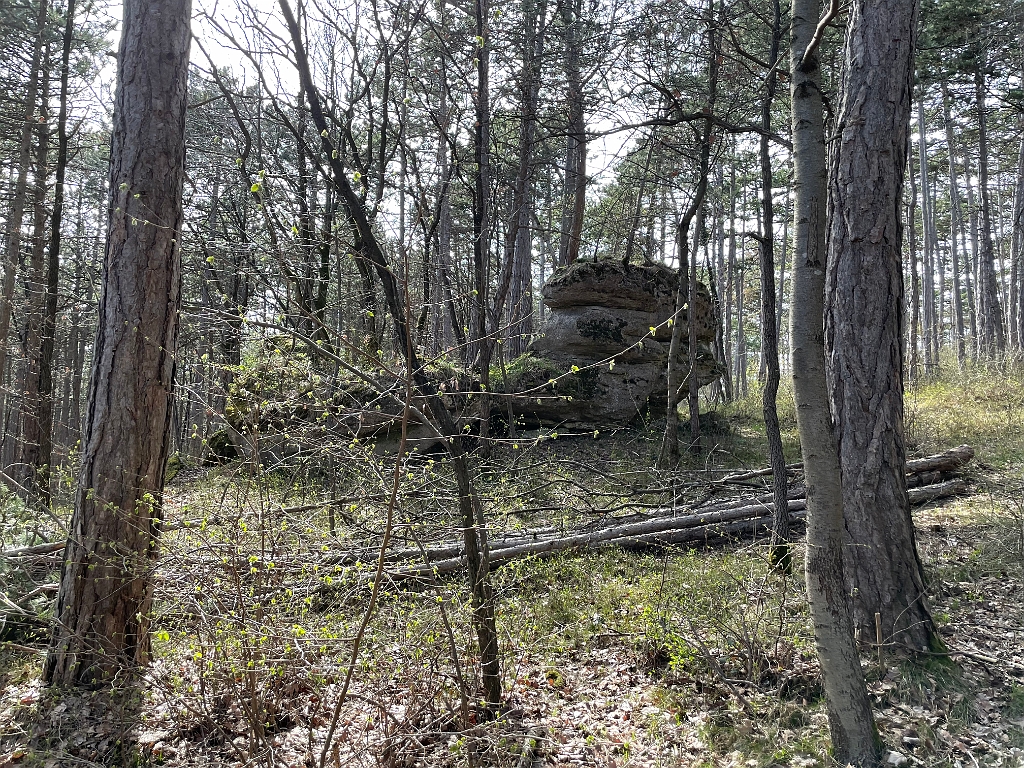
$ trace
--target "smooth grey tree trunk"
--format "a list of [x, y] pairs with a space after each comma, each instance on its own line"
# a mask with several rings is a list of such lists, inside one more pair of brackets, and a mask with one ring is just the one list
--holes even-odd
[[44, 679], [51, 684], [109, 684], [123, 667], [143, 663], [149, 658], [149, 616], [171, 416], [180, 293], [180, 242], [183, 220], [184, 134], [190, 35], [191, 0], [125, 0], [111, 143], [109, 225], [104, 263], [104, 289], [100, 303], [81, 467], [55, 613], [56, 624], [44, 668]]
[[882, 642], [903, 644], [915, 649], [934, 650], [938, 642], [926, 598], [922, 566], [918, 557], [905, 477], [903, 326], [902, 218], [900, 210], [908, 146], [917, 4], [897, 0], [854, 2], [844, 57], [843, 97], [839, 110], [839, 136], [829, 184], [830, 219], [826, 303], [826, 349], [843, 480], [847, 593], [853, 595], [854, 619], [864, 639], [876, 638], [876, 613], [881, 615]]
[[795, 208], [794, 217], [793, 304], [791, 326], [793, 383], [807, 491], [807, 531], [806, 582], [817, 650], [821, 667], [834, 756], [839, 764], [877, 766], [881, 749], [854, 640], [848, 597], [843, 574], [842, 524], [843, 520], [843, 495], [836, 443], [829, 406], [824, 357], [823, 308], [826, 251], [825, 247], [826, 167], [820, 63], [812, 42], [819, 17], [818, 0], [793, 0], [791, 35], [791, 86]]

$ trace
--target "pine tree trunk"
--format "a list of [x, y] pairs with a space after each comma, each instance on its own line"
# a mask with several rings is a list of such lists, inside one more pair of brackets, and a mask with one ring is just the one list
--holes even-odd
[[1019, 144], [1017, 172], [1012, 217], [1012, 244], [1011, 257], [1016, 273], [1016, 280], [1013, 286], [1015, 290], [1017, 310], [1016, 323], [1016, 337], [1019, 351], [1024, 351], [1024, 137]]
[[46, 226], [47, 220], [46, 201], [50, 135], [48, 119], [49, 83], [48, 61], [49, 53], [48, 48], [43, 62], [44, 70], [41, 86], [40, 120], [37, 126], [37, 139], [35, 159], [35, 181], [32, 194], [33, 230], [26, 294], [23, 337], [24, 375], [20, 387], [21, 433], [17, 445], [14, 474], [20, 485], [18, 492], [26, 503], [48, 507], [48, 467], [44, 468], [40, 457], [44, 446], [49, 441], [49, 434], [44, 439], [41, 420], [41, 353], [44, 315], [46, 308]]
[[[36, 27], [23, 112], [24, 119], [20, 127], [17, 173], [5, 233], [5, 253], [4, 274], [0, 304], [0, 385], [7, 369], [8, 345], [17, 267], [21, 258], [21, 241], [24, 216], [28, 201], [28, 175], [32, 159], [32, 140], [34, 129], [38, 123], [36, 113], [40, 82], [44, 74], [42, 65], [49, 4], [48, 0], [39, 0]], [[0, 386], [0, 406], [6, 404], [6, 387]], [[7, 407], [0, 407], [6, 421]]]
[[966, 357], [964, 312], [960, 270], [960, 263], [957, 238], [963, 228], [963, 221], [961, 212], [958, 183], [956, 171], [954, 134], [947, 81], [943, 80], [941, 84], [948, 156], [949, 188], [951, 218], [950, 231], [950, 251], [953, 285], [953, 303], [955, 340], [958, 364], [963, 367]]
[[906, 210], [911, 286], [911, 303], [909, 336], [907, 356], [909, 368], [909, 379], [913, 382], [917, 382], [921, 374], [920, 367], [920, 338], [921, 318], [920, 281], [918, 271], [917, 231], [916, 224], [917, 194], [913, 154], [908, 152], [909, 201], [906, 205]]
[[506, 248], [506, 263], [502, 266], [507, 274], [502, 282], [508, 286], [507, 304], [506, 356], [510, 360], [524, 353], [532, 332], [532, 254], [533, 238], [530, 225], [533, 217], [532, 173], [540, 84], [540, 70], [544, 49], [544, 35], [541, 30], [546, 14], [546, 0], [533, 0], [524, 7], [525, 19], [524, 59], [522, 70], [521, 99], [521, 121], [518, 165], [513, 195], [512, 213], [508, 229], [508, 244]]
[[583, 9], [582, 0], [559, 0], [558, 10], [565, 28], [565, 57], [564, 62], [567, 90], [568, 120], [564, 161], [564, 182], [561, 232], [558, 261], [558, 266], [564, 266], [575, 262], [579, 255], [585, 206], [587, 144], [584, 104], [583, 79], [581, 68], [581, 42], [580, 37]]
[[843, 95], [837, 123], [843, 127], [834, 158], [829, 190], [831, 221], [826, 291], [826, 346], [843, 481], [847, 593], [853, 595], [854, 618], [864, 638], [875, 637], [876, 615], [880, 613], [883, 641], [903, 643], [917, 649], [931, 649], [938, 643], [926, 598], [922, 566], [918, 557], [905, 476], [906, 455], [903, 428], [903, 325], [902, 222], [900, 207], [908, 141], [917, 4], [891, 0], [865, 8], [867, 0], [855, 1], [846, 46]]
[[991, 359], [1005, 352], [1005, 338], [999, 284], [995, 269], [995, 254], [992, 236], [993, 228], [988, 176], [988, 152], [987, 109], [985, 103], [986, 88], [983, 61], [975, 68], [975, 104], [978, 122], [979, 171], [981, 252], [979, 258], [978, 298], [979, 302], [979, 350], [982, 357]]
[[191, 0], [126, 0], [119, 53], [111, 152], [109, 225], [104, 263], [104, 291], [101, 300], [79, 481], [56, 607], [57, 621], [44, 668], [44, 678], [49, 684], [109, 684], [123, 667], [143, 663], [149, 658], [149, 614], [152, 598], [152, 575], [161, 520], [161, 500], [170, 429], [180, 293], [180, 239], [183, 225], [184, 135], [191, 7]]
[[918, 131], [920, 188], [923, 251], [922, 260], [923, 317], [922, 338], [924, 345], [924, 372], [926, 376], [934, 375], [938, 362], [938, 351], [935, 346], [936, 330], [935, 310], [934, 265], [936, 244], [933, 234], [926, 133], [926, 117], [922, 89], [918, 98]]

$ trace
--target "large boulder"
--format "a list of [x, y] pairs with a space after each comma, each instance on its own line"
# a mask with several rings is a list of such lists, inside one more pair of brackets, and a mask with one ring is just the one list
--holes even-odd
[[[616, 261], [580, 262], [556, 271], [541, 291], [549, 315], [527, 354], [510, 364], [505, 391], [514, 393], [513, 409], [529, 420], [541, 423], [582, 423], [600, 425], [625, 424], [649, 407], [664, 409], [667, 389], [666, 368], [678, 280], [678, 272], [662, 265], [630, 266]], [[722, 370], [712, 351], [717, 327], [710, 294], [705, 285], [697, 284], [696, 312], [682, 311], [679, 321], [687, 325], [693, 316], [697, 331], [697, 379], [701, 387], [719, 378]], [[685, 330], [678, 364], [688, 368], [688, 334]]]

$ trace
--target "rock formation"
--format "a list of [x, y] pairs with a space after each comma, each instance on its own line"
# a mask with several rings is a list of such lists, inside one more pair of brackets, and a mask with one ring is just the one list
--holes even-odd
[[[666, 400], [666, 369], [678, 274], [664, 265], [629, 266], [616, 261], [578, 263], [556, 271], [541, 290], [549, 315], [527, 353], [509, 366], [506, 392], [513, 393], [513, 410], [530, 422], [549, 423], [624, 424], [649, 407], [664, 409]], [[698, 300], [694, 320], [697, 324], [697, 378], [702, 387], [720, 377], [720, 365], [712, 353], [716, 324], [710, 294], [704, 285], [698, 284]], [[679, 365], [689, 366], [685, 332]], [[691, 314], [684, 308], [679, 322], [689, 323]]]

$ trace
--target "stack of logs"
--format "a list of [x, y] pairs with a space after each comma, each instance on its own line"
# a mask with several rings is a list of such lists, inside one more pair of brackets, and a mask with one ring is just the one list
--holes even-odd
[[[614, 518], [566, 532], [550, 528], [519, 532], [514, 536], [490, 541], [490, 561], [492, 566], [524, 556], [547, 557], [559, 552], [615, 546], [634, 549], [669, 545], [711, 543], [765, 533], [769, 528], [775, 508], [771, 494], [735, 497], [727, 501], [660, 509], [641, 515]], [[907, 482], [911, 504], [915, 506], [968, 492], [968, 481], [959, 475], [963, 467], [974, 457], [973, 448], [964, 445], [930, 457], [907, 461]], [[421, 549], [414, 548], [389, 551], [386, 556], [388, 578], [394, 581], [426, 580], [465, 569], [461, 543]], [[64, 541], [0, 551], [0, 574], [5, 566], [43, 577], [59, 567]], [[28, 606], [30, 600], [41, 595], [53, 595], [57, 589], [57, 583], [43, 583], [21, 596], [0, 593], [0, 636], [6, 620], [19, 620], [46, 625]], [[759, 470], [724, 476], [712, 482], [708, 499], [738, 487], [748, 488], [770, 476], [771, 470]], [[378, 552], [365, 550], [326, 554], [318, 565], [345, 565], [375, 560]], [[792, 522], [804, 519], [806, 512], [805, 489], [797, 481], [790, 491], [788, 505]], [[164, 531], [192, 527], [192, 520], [165, 525]], [[787, 466], [787, 474], [799, 479], [801, 464]], [[313, 509], [323, 505], [316, 504], [294, 509]]]
[[[520, 533], [515, 537], [495, 540], [490, 543], [490, 563], [494, 565], [524, 556], [546, 557], [562, 551], [606, 547], [642, 548], [687, 543], [710, 543], [764, 533], [769, 530], [775, 507], [772, 494], [738, 498], [697, 508], [687, 507], [660, 510], [624, 521], [620, 518], [598, 526], [593, 525], [568, 533], [547, 530]], [[974, 456], [973, 447], [962, 445], [942, 453], [907, 462], [907, 483], [911, 506], [919, 506], [932, 501], [964, 494], [969, 490], [968, 481], [960, 475], [962, 469]], [[394, 580], [423, 579], [464, 569], [461, 546], [451, 545], [422, 550], [416, 549], [392, 553], [388, 559], [393, 564], [387, 573]], [[713, 484], [723, 487], [745, 485], [771, 474], [769, 469], [724, 476]], [[805, 490], [801, 483], [789, 491], [790, 520], [801, 521], [806, 515]], [[787, 465], [787, 473], [798, 474], [803, 465]], [[343, 555], [335, 557], [334, 562], [345, 562], [348, 558]], [[415, 564], [401, 565], [417, 559], [422, 562]]]

